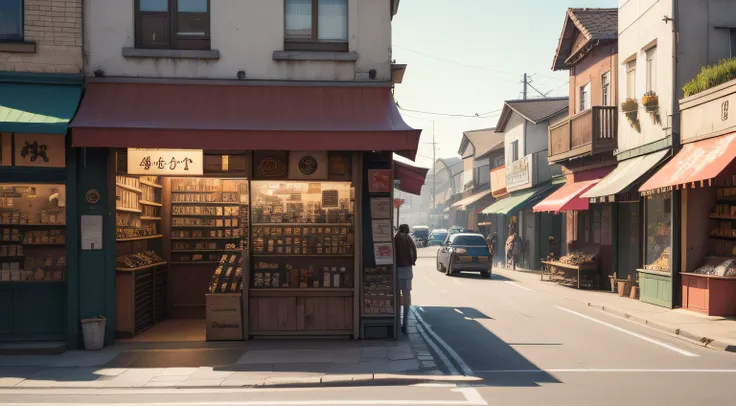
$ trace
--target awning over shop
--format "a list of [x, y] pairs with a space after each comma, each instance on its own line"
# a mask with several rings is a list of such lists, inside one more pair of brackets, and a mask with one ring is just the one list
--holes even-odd
[[485, 190], [487, 191], [480, 192], [468, 197], [461, 200], [451, 205], [459, 210], [465, 210], [467, 206], [472, 204], [481, 199], [491, 194], [491, 190]]
[[640, 192], [653, 191], [678, 185], [691, 185], [715, 178], [729, 165], [736, 156], [736, 132], [729, 135], [704, 140], [684, 145], [680, 152], [639, 188]]
[[653, 153], [636, 157], [620, 162], [616, 168], [596, 185], [580, 196], [584, 198], [596, 198], [610, 196], [625, 192], [636, 182], [643, 176], [662, 161], [670, 152], [669, 149]]
[[541, 202], [534, 206], [533, 212], [553, 212], [557, 214], [560, 212], [576, 210], [586, 210], [590, 207], [588, 200], [579, 196], [598, 183], [600, 179], [576, 182], [569, 182], [551, 194]]
[[555, 178], [552, 182], [529, 189], [516, 192], [512, 192], [506, 197], [495, 202], [482, 211], [483, 214], [500, 214], [507, 215], [518, 211], [530, 204], [544, 198], [561, 186], [565, 182], [565, 178]]
[[422, 186], [424, 185], [427, 173], [429, 169], [416, 167], [394, 160], [394, 178], [400, 181], [398, 189], [404, 192], [416, 195], [420, 195]]
[[417, 149], [421, 130], [412, 129], [402, 119], [388, 87], [321, 85], [288, 85], [145, 83], [94, 82], [89, 84], [78, 114], [72, 123], [72, 144], [77, 147], [144, 148], [169, 148], [227, 150], [295, 150], [391, 151], [413, 160]]
[[82, 92], [83, 79], [81, 75], [62, 75], [56, 80], [50, 80], [45, 76], [34, 74], [17, 74], [0, 76], [0, 132], [39, 134], [66, 134], [69, 123], [77, 110]]

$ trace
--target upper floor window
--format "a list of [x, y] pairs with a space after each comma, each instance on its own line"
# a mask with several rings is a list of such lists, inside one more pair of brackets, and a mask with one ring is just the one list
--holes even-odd
[[519, 158], [519, 150], [518, 139], [517, 141], [513, 141], [511, 144], [511, 149], [510, 154], [512, 163], [518, 160]]
[[604, 106], [611, 106], [611, 89], [610, 74], [610, 70], [602, 75], [602, 97], [601, 104]]
[[504, 157], [502, 156], [498, 156], [497, 158], [496, 156], [493, 162], [493, 168], [496, 168], [504, 165]]
[[626, 96], [628, 98], [637, 98], [636, 91], [636, 60], [626, 63], [626, 91], [627, 89]]
[[590, 81], [582, 87], [580, 87], [580, 108], [579, 112], [585, 111], [591, 107]]
[[657, 63], [656, 65], [657, 48], [653, 47], [646, 51], [646, 91], [649, 92], [649, 91], [656, 92], [656, 79]]
[[2, 0], [0, 3], [0, 40], [23, 40], [23, 0]]
[[348, 7], [347, 0], [285, 0], [285, 39], [284, 50], [348, 51]]
[[209, 0], [136, 0], [136, 48], [190, 49], [198, 50], [210, 48], [210, 9]]

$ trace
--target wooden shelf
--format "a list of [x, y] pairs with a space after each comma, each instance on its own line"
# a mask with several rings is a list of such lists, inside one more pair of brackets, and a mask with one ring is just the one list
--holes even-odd
[[141, 216], [140, 219], [143, 220], [147, 220], [158, 221], [163, 220], [161, 219], [163, 218], [159, 217]]
[[256, 291], [287, 292], [303, 291], [318, 292], [354, 292], [354, 288], [269, 288], [249, 288], [249, 291]]
[[227, 218], [237, 218], [240, 216], [238, 215], [228, 215], [206, 214], [172, 214], [172, 216], [177, 217], [206, 217]]
[[228, 227], [224, 226], [204, 225], [172, 225], [172, 228], [203, 228], [224, 229], [238, 229], [242, 227], [240, 226], [230, 226]]
[[140, 180], [140, 183], [144, 185], [146, 185], [152, 187], [161, 189], [162, 187], [162, 185], [154, 184], [156, 183], [146, 181], [144, 180]]
[[153, 235], [151, 236], [134, 237], [126, 238], [119, 238], [115, 240], [118, 242], [126, 242], [144, 240], [154, 239], [163, 238], [163, 235]]
[[66, 246], [66, 243], [22, 243], [23, 246], [26, 247], [45, 246], [43, 247], [56, 246]]
[[170, 263], [172, 264], [181, 265], [189, 265], [208, 264], [218, 264], [221, 262], [219, 261], [174, 261]]
[[171, 240], [230, 240], [242, 238], [243, 237], [172, 237]]
[[736, 217], [730, 216], [717, 215], [711, 214], [710, 217], [711, 219], [718, 220], [727, 220], [736, 221]]
[[140, 213], [142, 213], [142, 210], [129, 208], [116, 207], [116, 211], [121, 212]]
[[162, 207], [162, 204], [145, 200], [139, 200], [139, 203], [143, 205], [153, 206], [158, 207]]
[[318, 226], [327, 227], [345, 227], [352, 226], [352, 223], [254, 223], [253, 226], [260, 227], [273, 227], [277, 226], [296, 227], [304, 226], [313, 227], [320, 227]]
[[198, 249], [200, 250], [194, 249], [187, 249], [185, 250], [171, 250], [172, 253], [178, 253], [199, 252], [241, 252], [244, 250], [234, 249]]
[[50, 224], [32, 223], [28, 223], [26, 224], [0, 224], [1, 227], [66, 227], [66, 224]]
[[253, 253], [252, 256], [256, 257], [260, 256], [269, 257], [327, 257], [325, 258], [334, 257], [353, 257], [355, 254], [290, 254], [278, 253], [280, 254], [274, 253]]
[[[197, 193], [201, 194], [218, 193], [224, 193], [219, 190], [207, 191], [180, 191], [172, 190], [171, 193]], [[223, 192], [226, 193], [233, 193], [231, 192]]]
[[142, 193], [142, 190], [134, 187], [122, 184], [116, 183], [116, 186], [121, 188], [124, 189], [138, 193]]
[[164, 261], [165, 262], [161, 262], [143, 266], [134, 268], [130, 268], [116, 267], [116, 271], [128, 272], [132, 272], [150, 269], [153, 268], [160, 266], [164, 266], [168, 263]]
[[715, 235], [711, 235], [708, 237], [712, 239], [727, 240], [736, 240], [736, 236], [723, 236]]
[[170, 202], [173, 204], [200, 205], [222, 205], [239, 206], [248, 205], [248, 203], [234, 202], [224, 202], [220, 201], [204, 202], [191, 202], [174, 201]]

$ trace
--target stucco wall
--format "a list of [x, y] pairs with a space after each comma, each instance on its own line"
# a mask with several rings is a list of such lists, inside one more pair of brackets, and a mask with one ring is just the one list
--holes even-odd
[[504, 138], [505, 160], [507, 168], [513, 161], [513, 157], [511, 151], [511, 145], [514, 141], [518, 141], [518, 158], [521, 158], [531, 151], [526, 150], [524, 135], [524, 124], [525, 120], [516, 112], [512, 112], [511, 116], [505, 128]]
[[89, 74], [100, 67], [109, 76], [235, 79], [238, 71], [245, 70], [247, 79], [272, 80], [368, 80], [368, 71], [374, 68], [377, 72], [376, 81], [390, 81], [391, 43], [391, 23], [390, 0], [373, 0], [367, 1], [349, 0], [349, 50], [360, 54], [356, 62], [328, 62], [304, 61], [284, 62], [274, 61], [272, 57], [273, 51], [283, 50], [284, 30], [284, 2], [276, 0], [219, 0], [211, 2], [211, 49], [220, 51], [220, 59], [215, 61], [129, 58], [122, 57], [122, 48], [134, 48], [134, 0], [85, 0], [85, 42], [87, 53], [85, 71]]
[[0, 52], [0, 70], [25, 72], [72, 73], [81, 73], [83, 68], [82, 51], [82, 0], [24, 0], [24, 40], [35, 42], [35, 52]]
[[580, 112], [579, 107], [581, 102], [580, 97], [580, 88], [589, 82], [591, 85], [591, 106], [599, 106], [603, 104], [602, 95], [602, 75], [607, 72], [610, 72], [610, 105], [617, 106], [617, 70], [618, 66], [617, 57], [617, 44], [609, 44], [602, 46], [596, 47], [577, 64], [570, 69], [570, 91], [569, 95], [570, 103], [570, 116]]

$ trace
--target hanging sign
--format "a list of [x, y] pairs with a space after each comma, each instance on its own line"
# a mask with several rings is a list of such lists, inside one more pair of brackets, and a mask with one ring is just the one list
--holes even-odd
[[391, 178], [391, 170], [368, 170], [369, 193], [390, 193], [392, 185]]
[[66, 166], [65, 159], [65, 150], [64, 137], [59, 135], [29, 134], [14, 134], [15, 158], [15, 165], [26, 167], [51, 167], [62, 168]]
[[129, 148], [127, 151], [127, 160], [128, 174], [135, 175], [191, 176], [203, 175], [203, 150], [185, 149], [159, 149]]

